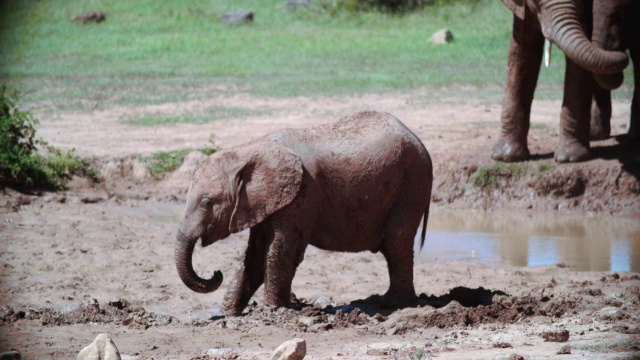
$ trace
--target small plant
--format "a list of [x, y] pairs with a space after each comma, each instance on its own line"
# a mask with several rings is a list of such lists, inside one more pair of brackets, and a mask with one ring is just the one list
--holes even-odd
[[[73, 154], [73, 150], [64, 153], [36, 137], [35, 127], [39, 122], [30, 112], [21, 110], [16, 106], [21, 95], [16, 91], [8, 91], [6, 84], [1, 84], [0, 89], [0, 186], [11, 186], [23, 190], [39, 189], [50, 190], [58, 190], [63, 189], [72, 174], [88, 172], [89, 165], [81, 160]], [[38, 153], [38, 149], [45, 150], [45, 154]]]
[[420, 347], [416, 353], [412, 355], [411, 359], [414, 360], [425, 360], [429, 358], [429, 354], [428, 353], [423, 346], [421, 349]]
[[[183, 162], [185, 157], [195, 149], [190, 148], [176, 149], [178, 150], [156, 152], [149, 157], [143, 157], [142, 159], [151, 175], [156, 179], [160, 179], [167, 173], [176, 170]], [[206, 155], [210, 155], [218, 151], [219, 147], [215, 143], [215, 135], [211, 134], [208, 144], [200, 148], [196, 149]]]
[[499, 164], [494, 164], [486, 166], [480, 167], [470, 176], [469, 180], [475, 187], [483, 189], [497, 186], [498, 178], [503, 177], [507, 178], [510, 177], [519, 176], [526, 172], [526, 168], [512, 164], [507, 165]]

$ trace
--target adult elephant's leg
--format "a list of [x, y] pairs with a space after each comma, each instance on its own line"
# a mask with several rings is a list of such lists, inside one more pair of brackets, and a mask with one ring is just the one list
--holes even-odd
[[263, 284], [265, 271], [266, 257], [269, 241], [270, 229], [263, 224], [259, 224], [250, 229], [249, 243], [245, 255], [244, 261], [230, 285], [224, 297], [224, 305], [226, 313], [230, 315], [240, 315], [258, 288]]
[[602, 88], [595, 83], [593, 86], [593, 98], [591, 107], [590, 140], [602, 140], [608, 138], [610, 135], [611, 128], [610, 123], [612, 111], [611, 102], [611, 91]]
[[526, 160], [530, 155], [527, 143], [527, 139], [530, 123], [530, 112], [539, 72], [543, 53], [544, 38], [541, 32], [530, 26], [523, 21], [514, 16], [512, 35], [508, 53], [506, 82], [501, 115], [501, 134], [492, 151], [492, 159], [499, 161], [510, 162]]
[[555, 153], [555, 160], [562, 163], [567, 162], [578, 162], [590, 159], [591, 155], [589, 147], [590, 119], [590, 106], [592, 97], [593, 77], [590, 72], [582, 68], [566, 57], [566, 66], [563, 103], [560, 116], [560, 141]]

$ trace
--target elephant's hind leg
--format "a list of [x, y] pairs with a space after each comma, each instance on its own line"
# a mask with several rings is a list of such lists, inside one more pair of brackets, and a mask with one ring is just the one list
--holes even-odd
[[414, 198], [403, 201], [399, 199], [391, 212], [391, 216], [387, 221], [385, 228], [383, 244], [381, 251], [387, 262], [388, 269], [390, 280], [389, 289], [385, 294], [383, 300], [385, 306], [392, 307], [400, 307], [409, 305], [415, 303], [416, 295], [413, 280], [413, 251], [415, 235], [423, 213], [425, 208], [424, 204], [419, 204]]
[[610, 121], [612, 113], [611, 96], [611, 92], [600, 87], [601, 86], [594, 85], [593, 94], [593, 100], [591, 110], [590, 140], [603, 140], [609, 138], [611, 130]]
[[[407, 306], [415, 302], [416, 295], [413, 283], [413, 248], [405, 245], [398, 246], [384, 247], [381, 251], [387, 262], [390, 281], [389, 289], [385, 294], [383, 298], [383, 305], [391, 308]], [[409, 241], [405, 239], [400, 242], [406, 242]], [[413, 244], [413, 237], [410, 242]]]

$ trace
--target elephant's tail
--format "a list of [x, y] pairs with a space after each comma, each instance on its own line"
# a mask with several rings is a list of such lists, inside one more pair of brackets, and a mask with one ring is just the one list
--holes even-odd
[[421, 233], [421, 237], [420, 250], [422, 250], [425, 241], [426, 235], [426, 231], [429, 214], [430, 202], [428, 202], [425, 211], [423, 219], [423, 224]]

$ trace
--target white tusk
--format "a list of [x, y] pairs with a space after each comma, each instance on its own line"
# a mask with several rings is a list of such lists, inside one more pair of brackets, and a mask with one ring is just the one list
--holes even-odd
[[550, 64], [551, 58], [551, 53], [552, 45], [550, 41], [546, 38], [545, 37], [544, 50], [544, 63], [546, 68], [548, 68]]

